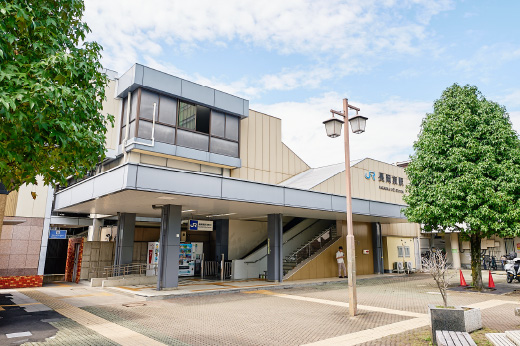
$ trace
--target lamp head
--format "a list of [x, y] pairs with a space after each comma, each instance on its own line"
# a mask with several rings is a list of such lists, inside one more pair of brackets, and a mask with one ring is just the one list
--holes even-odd
[[327, 136], [334, 138], [339, 137], [341, 134], [341, 130], [342, 126], [345, 122], [341, 120], [333, 117], [323, 122], [325, 125]]

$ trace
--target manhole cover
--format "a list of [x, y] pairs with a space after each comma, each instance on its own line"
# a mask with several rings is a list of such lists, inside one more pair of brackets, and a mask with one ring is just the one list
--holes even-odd
[[125, 304], [122, 304], [122, 306], [129, 307], [133, 307], [146, 306], [146, 304], [144, 303], [129, 303]]

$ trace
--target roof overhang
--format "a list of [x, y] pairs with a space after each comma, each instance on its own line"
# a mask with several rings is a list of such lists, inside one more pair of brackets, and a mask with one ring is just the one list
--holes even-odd
[[[63, 212], [115, 215], [119, 212], [135, 213], [139, 216], [160, 217], [160, 211], [151, 207], [155, 205], [173, 204], [182, 205], [186, 216], [199, 217], [241, 219], [260, 219], [269, 214], [280, 213], [288, 216], [337, 220], [346, 219], [346, 197], [336, 195], [260, 183], [196, 172], [184, 171], [162, 167], [132, 163], [128, 163], [85, 180], [56, 193], [55, 210]], [[407, 206], [353, 198], [352, 204], [354, 221], [375, 222], [402, 222], [407, 220], [401, 210]]]

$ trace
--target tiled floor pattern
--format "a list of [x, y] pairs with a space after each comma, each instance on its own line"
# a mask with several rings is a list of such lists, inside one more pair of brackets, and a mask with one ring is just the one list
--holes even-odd
[[[272, 345], [276, 344], [293, 345], [309, 344], [324, 345], [381, 345], [401, 345], [405, 335], [411, 331], [422, 330], [429, 324], [426, 307], [428, 303], [441, 304], [441, 298], [435, 291], [428, 276], [419, 275], [377, 278], [358, 282], [358, 316], [352, 317], [348, 316], [347, 291], [346, 281], [330, 285], [272, 290], [254, 290], [245, 294], [227, 294], [185, 297], [167, 300], [121, 304], [116, 296], [94, 296], [102, 292], [68, 294], [64, 291], [51, 297], [35, 290], [23, 290], [28, 297], [44, 303], [69, 318], [53, 323], [60, 330], [54, 339], [47, 341], [51, 345], [70, 344], [87, 345], [79, 332], [77, 339], [72, 339], [71, 328], [90, 334], [94, 340], [100, 340], [100, 344], [106, 344], [102, 340], [123, 344], [141, 344], [136, 340], [146, 340], [146, 344], [193, 345]], [[511, 312], [520, 302], [517, 297], [473, 293], [449, 292], [450, 304], [478, 306], [483, 310], [483, 325], [500, 330], [510, 330], [519, 324]], [[82, 310], [65, 302], [80, 302], [72, 298], [82, 296], [94, 306], [87, 306], [82, 300], [78, 306], [85, 306]], [[94, 299], [108, 300], [114, 298], [114, 304], [95, 305]], [[249, 283], [232, 283], [242, 288]], [[67, 338], [71, 338], [72, 343], [66, 343]]]
[[25, 295], [33, 299], [38, 301], [62, 315], [82, 325], [115, 342], [124, 345], [162, 345], [162, 344], [143, 335], [114, 323], [111, 323], [99, 317], [63, 301], [50, 296], [36, 289], [32, 290], [24, 290]]

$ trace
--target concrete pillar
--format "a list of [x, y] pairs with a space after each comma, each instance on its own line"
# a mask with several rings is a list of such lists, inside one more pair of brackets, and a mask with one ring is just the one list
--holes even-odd
[[89, 227], [88, 232], [88, 236], [87, 241], [100, 241], [101, 233], [101, 228], [104, 224], [104, 220], [102, 219], [95, 219], [97, 218], [93, 219], [93, 225]]
[[374, 264], [374, 274], [384, 274], [383, 251], [382, 234], [381, 230], [381, 226], [379, 222], [371, 223], [372, 235], [373, 254]]
[[132, 213], [118, 213], [118, 227], [116, 239], [116, 244], [114, 264], [116, 266], [132, 263], [133, 257], [134, 238], [135, 228], [136, 214]]
[[179, 264], [180, 241], [182, 206], [176, 205], [166, 205], [162, 207], [160, 238], [159, 243], [160, 241], [158, 271], [157, 291], [166, 288], [174, 288], [178, 286]]
[[451, 242], [452, 263], [453, 268], [456, 269], [460, 269], [461, 267], [461, 262], [459, 249], [458, 234], [453, 232], [450, 234]]
[[274, 281], [283, 282], [283, 237], [282, 214], [268, 214], [268, 245], [267, 268], [267, 279], [270, 281]]
[[219, 262], [221, 261], [221, 255], [224, 254], [224, 260], [228, 259], [229, 234], [229, 219], [223, 219], [215, 221], [216, 234], [215, 253], [216, 261]]

